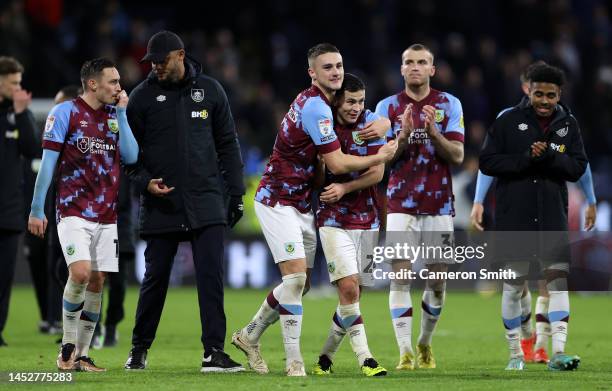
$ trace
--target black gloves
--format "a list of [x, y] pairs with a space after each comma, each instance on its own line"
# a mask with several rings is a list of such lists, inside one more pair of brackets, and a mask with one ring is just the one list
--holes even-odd
[[228, 214], [227, 218], [229, 227], [233, 228], [238, 221], [240, 220], [243, 215], [244, 207], [242, 199], [242, 196], [230, 196], [230, 199], [228, 209]]

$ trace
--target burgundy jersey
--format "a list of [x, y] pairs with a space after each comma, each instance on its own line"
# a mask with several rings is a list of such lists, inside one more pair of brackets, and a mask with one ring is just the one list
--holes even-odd
[[[379, 228], [377, 189], [375, 185], [370, 187], [346, 194], [338, 202], [332, 203], [320, 202], [317, 212], [317, 223], [318, 227], [326, 226], [347, 229], [358, 229], [367, 230]], [[379, 116], [368, 110], [363, 113], [355, 124], [347, 126], [336, 125], [336, 133], [340, 142], [342, 151], [346, 154], [360, 156], [375, 155], [381, 146], [387, 142], [384, 138], [366, 141], [360, 139], [358, 133], [366, 123], [376, 120]], [[333, 175], [330, 171], [326, 172], [325, 186], [334, 183], [345, 183], [357, 178], [367, 169], [360, 172], [355, 172], [339, 175]]]
[[388, 135], [389, 140], [395, 138], [401, 129], [401, 117], [408, 103], [413, 103], [412, 113], [414, 130], [403, 153], [391, 167], [387, 192], [388, 201], [387, 208], [387, 213], [402, 213], [416, 215], [454, 215], [452, 183], [449, 164], [436, 154], [435, 148], [425, 130], [424, 119], [422, 109], [426, 104], [436, 108], [435, 117], [436, 126], [443, 136], [449, 140], [464, 141], [464, 124], [461, 103], [457, 98], [447, 93], [431, 89], [429, 95], [419, 102], [412, 100], [404, 91], [384, 99], [378, 103], [376, 113], [389, 119], [392, 125]]
[[281, 124], [281, 128], [277, 135], [272, 154], [264, 172], [255, 196], [255, 200], [263, 204], [273, 207], [278, 203], [296, 208], [300, 213], [305, 213], [311, 210], [311, 204], [310, 200], [317, 153], [325, 154], [340, 148], [333, 125], [333, 117], [330, 105], [325, 96], [318, 87], [312, 86], [299, 94], [291, 105]]
[[120, 156], [118, 146], [118, 123], [114, 106], [104, 106], [96, 111], [79, 97], [73, 100], [61, 103], [53, 108], [46, 121], [43, 139], [43, 148], [60, 152], [56, 173], [57, 193], [56, 205], [58, 222], [63, 217], [76, 216], [95, 222], [109, 224], [117, 222], [117, 206], [120, 166]]

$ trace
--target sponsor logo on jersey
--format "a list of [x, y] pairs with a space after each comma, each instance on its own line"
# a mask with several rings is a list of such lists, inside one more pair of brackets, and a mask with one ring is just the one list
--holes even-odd
[[193, 101], [198, 103], [203, 101], [204, 99], [204, 89], [191, 89], [191, 97]]
[[443, 121], [445, 116], [445, 114], [444, 110], [440, 109], [436, 109], [435, 112], [435, 116], [434, 118], [436, 123], [439, 123]]
[[331, 135], [332, 131], [332, 122], [330, 119], [326, 118], [327, 119], [322, 119], [318, 121], [318, 127], [320, 132], [322, 136], [327, 136]]
[[424, 128], [415, 128], [412, 132], [409, 138], [408, 143], [411, 144], [429, 144], [431, 141], [427, 132]]
[[200, 111], [192, 111], [191, 114], [191, 118], [199, 118], [204, 119], [208, 118], [208, 113], [206, 109], [204, 109]]
[[553, 150], [558, 151], [556, 152], [564, 153], [566, 149], [566, 145], [565, 144], [561, 144], [551, 143], [550, 146]]
[[119, 130], [119, 128], [117, 119], [111, 118], [107, 120], [107, 124], [112, 133], [117, 133]]
[[76, 146], [80, 152], [84, 153], [88, 152], [92, 154], [104, 154], [108, 151], [116, 151], [116, 145], [105, 142], [105, 140], [99, 138], [93, 137], [82, 136], [77, 138], [76, 142]]
[[528, 125], [526, 123], [522, 123], [518, 125], [518, 129], [522, 131], [524, 131], [528, 129]]

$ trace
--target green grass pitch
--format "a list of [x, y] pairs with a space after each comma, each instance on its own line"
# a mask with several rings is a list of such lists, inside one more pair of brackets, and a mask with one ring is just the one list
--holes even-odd
[[[389, 370], [389, 376], [382, 378], [366, 378], [361, 375], [347, 339], [335, 359], [335, 373], [327, 377], [288, 378], [284, 376], [284, 354], [278, 325], [273, 325], [262, 338], [262, 352], [272, 372], [264, 377], [251, 372], [232, 374], [203, 374], [199, 373], [202, 350], [199, 340], [199, 316], [195, 288], [170, 288], [155, 343], [149, 353], [147, 370], [140, 372], [127, 372], [122, 369], [128, 353], [138, 291], [132, 287], [126, 301], [126, 319], [119, 325], [120, 339], [117, 347], [91, 351], [91, 355], [99, 365], [109, 368], [104, 374], [76, 373], [73, 385], [45, 384], [0, 384], [0, 389], [53, 388], [111, 390], [185, 390], [190, 389], [225, 390], [281, 390], [289, 387], [324, 388], [331, 390], [364, 389], [405, 390], [409, 389], [490, 390], [502, 389], [547, 390], [612, 389], [611, 296], [571, 296], [571, 315], [567, 352], [579, 354], [583, 360], [577, 372], [551, 373], [542, 364], [529, 364], [522, 373], [504, 371], [508, 355], [500, 314], [500, 295], [486, 297], [473, 293], [449, 292], [432, 346], [439, 367], [435, 370], [395, 371], [398, 354], [389, 315], [386, 292], [365, 292], [361, 305], [371, 350], [379, 362]], [[37, 334], [38, 313], [32, 288], [19, 286], [13, 290], [9, 320], [3, 335], [10, 347], [0, 348], [0, 372], [17, 371], [54, 371], [57, 351], [53, 336]], [[304, 300], [304, 321], [302, 331], [302, 351], [309, 372], [326, 338], [332, 313], [336, 305], [336, 297], [310, 294]], [[244, 356], [229, 343], [231, 332], [248, 322], [267, 292], [250, 290], [227, 290], [226, 295], [226, 311], [228, 319], [226, 350], [236, 360], [246, 364]], [[420, 292], [412, 291], [415, 314], [413, 325], [413, 342], [417, 337], [420, 314]]]

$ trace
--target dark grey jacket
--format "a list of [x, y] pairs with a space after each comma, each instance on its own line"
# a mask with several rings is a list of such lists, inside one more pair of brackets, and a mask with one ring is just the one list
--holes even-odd
[[[127, 111], [128, 121], [140, 147], [139, 159], [136, 165], [127, 167], [126, 171], [141, 195], [140, 220], [140, 235], [186, 231], [214, 224], [226, 224], [225, 199], [229, 196], [242, 196], [245, 192], [243, 177], [243, 164], [233, 119], [225, 92], [216, 80], [201, 73], [201, 66], [188, 58], [185, 62], [186, 76], [182, 82], [172, 85], [160, 84], [153, 72], [131, 92]], [[145, 189], [151, 178], [162, 178], [167, 186], [175, 187], [174, 191], [162, 198], [154, 196]]]
[[[527, 100], [497, 118], [489, 130], [480, 155], [480, 169], [484, 174], [497, 177], [496, 194], [496, 230], [527, 231], [566, 231], [568, 227], [567, 217], [568, 211], [568, 197], [566, 181], [575, 182], [582, 176], [588, 163], [577, 121], [566, 106], [558, 105], [548, 131], [544, 133], [537, 120], [535, 112]], [[532, 159], [529, 155], [530, 145], [537, 141], [546, 141], [549, 145], [547, 153], [540, 159]]]

